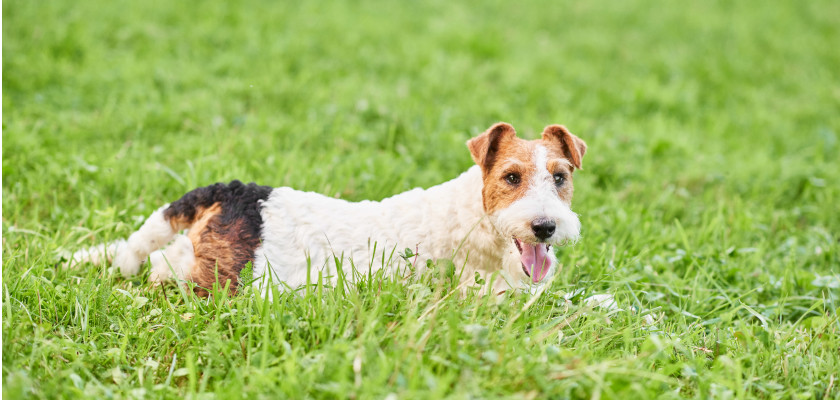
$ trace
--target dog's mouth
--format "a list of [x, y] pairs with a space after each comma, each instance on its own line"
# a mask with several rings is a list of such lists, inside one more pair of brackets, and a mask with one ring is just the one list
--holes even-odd
[[514, 237], [513, 239], [517, 249], [520, 253], [520, 258], [523, 270], [527, 276], [531, 278], [534, 284], [544, 279], [550, 269], [552, 262], [549, 256], [550, 245], [546, 243], [540, 243], [532, 244], [524, 242]]

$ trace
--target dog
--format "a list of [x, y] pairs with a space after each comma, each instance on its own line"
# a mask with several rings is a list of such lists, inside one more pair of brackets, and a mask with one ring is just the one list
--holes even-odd
[[466, 143], [475, 164], [455, 179], [424, 190], [418, 188], [378, 201], [350, 202], [310, 192], [302, 192], [286, 187], [273, 188], [234, 181], [228, 184], [219, 183], [190, 191], [175, 202], [160, 207], [127, 239], [78, 251], [71, 256], [69, 264], [113, 262], [125, 277], [136, 275], [146, 260], [151, 264], [150, 281], [160, 283], [173, 280], [194, 282], [194, 292], [206, 296], [215, 282], [235, 293], [240, 284], [240, 271], [250, 262], [255, 284], [266, 295], [271, 286], [292, 289], [307, 284], [313, 270], [335, 280], [338, 266], [347, 278], [353, 276], [352, 269], [390, 273], [404, 271], [407, 259], [393, 256], [399, 249], [412, 249], [412, 264], [422, 272], [427, 260], [452, 259], [462, 285], [478, 281], [476, 274], [489, 282], [488, 289], [497, 292], [542, 284], [558, 270], [556, 256], [550, 247], [574, 242], [579, 238], [581, 223], [571, 208], [574, 172], [581, 168], [587, 145], [562, 125], [548, 125], [537, 140], [520, 139], [510, 124], [498, 123]]

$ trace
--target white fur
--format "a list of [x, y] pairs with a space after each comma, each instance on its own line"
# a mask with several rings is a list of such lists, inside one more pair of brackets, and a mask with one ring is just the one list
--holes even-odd
[[126, 240], [120, 240], [113, 242], [104, 244], [100, 244], [92, 247], [82, 249], [75, 252], [70, 255], [65, 262], [64, 267], [73, 268], [83, 263], [91, 263], [95, 265], [102, 265], [106, 263], [106, 261], [111, 261], [118, 249], [126, 244]]
[[[350, 277], [351, 265], [361, 272], [376, 271], [384, 267], [392, 273], [406, 267], [399, 255], [406, 247], [419, 254], [415, 263], [422, 271], [427, 259], [453, 259], [456, 265], [465, 267], [461, 273], [462, 280], [473, 281], [476, 272], [485, 277], [494, 272], [503, 271], [510, 277], [525, 278], [517, 255], [515, 263], [501, 262], [509, 252], [517, 252], [510, 241], [499, 236], [486, 218], [482, 206], [481, 190], [483, 185], [481, 170], [476, 165], [457, 178], [425, 190], [415, 189], [377, 202], [365, 201], [354, 203], [309, 192], [302, 192], [287, 188], [275, 188], [262, 208], [263, 226], [263, 245], [255, 252], [254, 277], [263, 277], [270, 271], [273, 282], [281, 281], [293, 289], [306, 283], [307, 263], [311, 263], [313, 281], [320, 269], [327, 275], [336, 276], [334, 256], [343, 261], [343, 271]], [[494, 289], [510, 288], [502, 278], [496, 280]]]
[[139, 267], [152, 252], [159, 249], [172, 240], [176, 233], [164, 216], [164, 212], [168, 204], [155, 211], [144, 223], [140, 229], [129, 236], [125, 246], [119, 246], [114, 257], [114, 263], [120, 270], [123, 276], [129, 277], [135, 275], [139, 271]]

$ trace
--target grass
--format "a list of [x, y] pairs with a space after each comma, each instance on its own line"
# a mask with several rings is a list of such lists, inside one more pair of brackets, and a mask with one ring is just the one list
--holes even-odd
[[[525, 3], [403, 2], [126, 2], [9, 0], [3, 3], [2, 378], [4, 398], [394, 398], [437, 398], [835, 398], [840, 395], [840, 254], [840, 162], [840, 62], [837, 1], [695, 2], [668, 5], [647, 0]], [[145, 275], [129, 281], [92, 267], [71, 271], [54, 268], [57, 252], [129, 235], [153, 209], [197, 186], [235, 179], [316, 191], [352, 200], [373, 199], [450, 179], [472, 164], [463, 141], [501, 119], [514, 125], [522, 136], [535, 137], [547, 123], [564, 123], [589, 143], [583, 171], [576, 175], [575, 207], [585, 231], [577, 246], [560, 250], [561, 273], [539, 297], [510, 293], [500, 297], [446, 296], [451, 285], [445, 270], [409, 279], [372, 277], [353, 287], [331, 288], [319, 283], [270, 303], [251, 293], [202, 299], [149, 285]], [[567, 305], [563, 292], [612, 293], [625, 309], [647, 310], [658, 319], [655, 327], [645, 326], [637, 313], [585, 309], [578, 299]]]

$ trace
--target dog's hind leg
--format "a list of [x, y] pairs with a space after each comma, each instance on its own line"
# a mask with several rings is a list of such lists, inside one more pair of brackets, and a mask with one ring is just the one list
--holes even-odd
[[165, 250], [158, 250], [151, 253], [149, 257], [152, 269], [151, 270], [150, 281], [157, 283], [162, 283], [173, 279], [182, 280], [190, 280], [192, 270], [196, 262], [193, 244], [187, 235], [177, 235], [172, 243], [167, 246]]
[[117, 246], [113, 264], [119, 268], [123, 276], [128, 277], [137, 274], [142, 263], [152, 252], [159, 249], [172, 240], [176, 233], [175, 228], [169, 222], [163, 213], [170, 205], [165, 205], [154, 212], [135, 233], [132, 234], [123, 245]]

